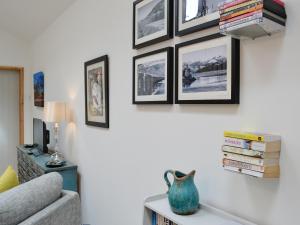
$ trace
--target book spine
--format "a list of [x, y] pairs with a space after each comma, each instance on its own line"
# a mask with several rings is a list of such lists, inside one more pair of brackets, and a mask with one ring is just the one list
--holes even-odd
[[164, 225], [170, 225], [170, 221], [166, 218], [164, 218]]
[[250, 0], [252, 1], [245, 2], [241, 4], [236, 5], [232, 7], [230, 7], [221, 11], [220, 10], [220, 14], [226, 13], [231, 11], [245, 7], [249, 5], [252, 5], [256, 3], [257, 5], [258, 3], [262, 4], [262, 0]]
[[157, 216], [155, 211], [152, 211], [152, 225], [157, 225], [156, 220]]
[[286, 13], [285, 8], [273, 1], [266, 1], [264, 0], [263, 7], [267, 10], [273, 13], [278, 15], [283, 18], [286, 19], [287, 17]]
[[230, 146], [225, 146], [225, 144], [222, 148], [223, 151], [226, 152], [238, 154], [243, 155], [249, 156], [257, 158], [264, 158], [264, 153], [259, 151], [256, 151], [248, 149], [239, 148]]
[[161, 222], [161, 215], [159, 214], [157, 214], [157, 223], [156, 221], [157, 225], [162, 225]]
[[224, 169], [235, 172], [244, 174], [252, 176], [261, 178], [264, 177], [264, 173], [259, 172], [250, 170], [243, 169], [239, 169], [234, 167], [226, 166], [224, 166]]
[[279, 0], [273, 0], [273, 1], [283, 7], [285, 7], [285, 3], [283, 1]]
[[260, 166], [264, 166], [264, 160], [262, 159], [246, 156], [237, 154], [224, 152], [223, 154], [225, 159], [234, 160], [234, 161], [238, 161], [250, 164], [252, 164]]
[[255, 14], [249, 17], [248, 17], [238, 20], [231, 22], [225, 24], [220, 26], [221, 31], [222, 29], [226, 29], [226, 28], [238, 25], [244, 23], [246, 23], [253, 20], [262, 18], [262, 13], [257, 13], [259, 14]]
[[266, 145], [267, 145], [266, 143], [262, 142], [251, 141], [242, 139], [226, 137], [224, 137], [224, 145], [226, 145], [241, 148], [245, 149], [249, 149], [257, 151], [265, 152], [267, 147]]
[[242, 162], [230, 160], [228, 159], [223, 159], [223, 166], [227, 166], [236, 167], [240, 169], [244, 169], [256, 171], [260, 172], [264, 172], [265, 170], [263, 166], [254, 165]]
[[224, 145], [232, 146], [240, 148], [249, 149], [250, 149], [250, 141], [239, 139], [227, 137], [224, 137]]
[[237, 16], [239, 16], [243, 14], [250, 13], [248, 12], [253, 12], [259, 10], [263, 8], [262, 4], [258, 5], [254, 7], [242, 10], [235, 13], [229, 13], [231, 14], [224, 16], [226, 15], [222, 15], [220, 18], [221, 21], [225, 21], [225, 20], [233, 18]]
[[159, 214], [159, 224], [157, 225], [163, 225], [163, 216]]
[[249, 21], [245, 23], [244, 23], [234, 26], [229, 27], [223, 30], [223, 31], [221, 30], [222, 33], [227, 32], [234, 30], [241, 29], [241, 28], [256, 24], [258, 24], [264, 21], [262, 20], [264, 19], [260, 18], [258, 19], [254, 19], [256, 20]]
[[262, 135], [258, 135], [250, 133], [239, 132], [233, 131], [225, 131], [224, 134], [225, 137], [227, 137], [243, 139], [255, 141], [259, 141], [263, 142], [264, 140], [264, 136]]
[[262, 4], [260, 3], [253, 3], [249, 5], [247, 5], [243, 7], [238, 8], [225, 13], [220, 14], [221, 17], [224, 17], [232, 15], [239, 12], [254, 8], [260, 5], [262, 6]]
[[164, 222], [164, 218], [161, 214], [160, 216], [160, 225], [165, 225]]
[[259, 11], [256, 11], [244, 14], [230, 19], [225, 21], [219, 22], [219, 24], [220, 26], [234, 21], [242, 19], [248, 17], [258, 14], [262, 14], [264, 12], [261, 10], [257, 10]]
[[255, 171], [242, 169], [241, 173], [256, 177], [261, 178], [265, 177], [264, 176], [264, 173], [259, 172]]
[[226, 3], [222, 5], [221, 6], [219, 9], [219, 10], [223, 10], [230, 7], [240, 4], [251, 0], [235, 0], [237, 1], [232, 1], [228, 3]]

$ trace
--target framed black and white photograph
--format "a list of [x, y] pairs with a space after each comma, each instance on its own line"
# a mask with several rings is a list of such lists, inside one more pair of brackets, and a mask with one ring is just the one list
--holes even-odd
[[168, 47], [141, 55], [133, 57], [133, 104], [173, 104], [173, 48]]
[[100, 127], [109, 128], [109, 79], [108, 56], [106, 55], [101, 57], [85, 62], [85, 110], [86, 124], [88, 125]]
[[239, 95], [240, 49], [240, 44], [239, 40], [219, 34], [214, 34], [209, 36], [179, 44], [175, 46], [175, 100], [177, 104], [239, 104]]
[[133, 3], [133, 48], [137, 49], [151, 45], [162, 41], [167, 40], [173, 37], [173, 0], [138, 0]]
[[225, 0], [176, 0], [176, 26], [175, 30], [176, 36], [181, 36], [198, 31], [212, 27], [217, 26], [219, 23], [220, 16], [219, 15], [219, 11], [218, 6]]

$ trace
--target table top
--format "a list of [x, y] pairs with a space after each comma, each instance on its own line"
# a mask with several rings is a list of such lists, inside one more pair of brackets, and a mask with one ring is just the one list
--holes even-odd
[[17, 149], [21, 151], [26, 154], [30, 158], [44, 171], [47, 173], [56, 171], [69, 170], [76, 169], [77, 167], [77, 165], [75, 165], [72, 163], [66, 160], [66, 164], [64, 166], [51, 168], [46, 166], [46, 164], [50, 159], [50, 154], [44, 153], [38, 156], [34, 156], [33, 154], [28, 154], [29, 150], [33, 150], [34, 149], [29, 149], [24, 147], [24, 145], [19, 145], [21, 146], [17, 146]]

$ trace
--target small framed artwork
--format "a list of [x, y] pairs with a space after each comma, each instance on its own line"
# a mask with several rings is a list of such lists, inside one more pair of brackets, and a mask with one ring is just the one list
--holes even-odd
[[133, 3], [133, 48], [137, 49], [151, 45], [162, 41], [167, 40], [173, 37], [173, 0], [138, 0]]
[[108, 56], [106, 55], [101, 57], [85, 62], [85, 110], [86, 124], [88, 125], [100, 127], [109, 128], [109, 77]]
[[219, 23], [220, 16], [218, 6], [225, 0], [176, 0], [176, 20], [175, 30], [176, 36], [181, 36], [198, 31], [212, 27], [217, 26]]
[[173, 104], [173, 48], [168, 47], [141, 55], [133, 57], [133, 104]]
[[175, 95], [175, 100], [177, 104], [239, 104], [240, 50], [240, 44], [239, 40], [219, 34], [215, 34], [209, 36], [183, 43], [175, 46]]
[[44, 107], [44, 74], [43, 72], [39, 72], [33, 75], [34, 87], [34, 106], [40, 107]]

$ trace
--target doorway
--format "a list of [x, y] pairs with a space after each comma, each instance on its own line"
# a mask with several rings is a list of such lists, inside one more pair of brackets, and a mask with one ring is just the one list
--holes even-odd
[[0, 171], [2, 171], [10, 164], [16, 167], [17, 158], [16, 153], [16, 145], [24, 143], [24, 69], [21, 67], [8, 67], [0, 66]]

